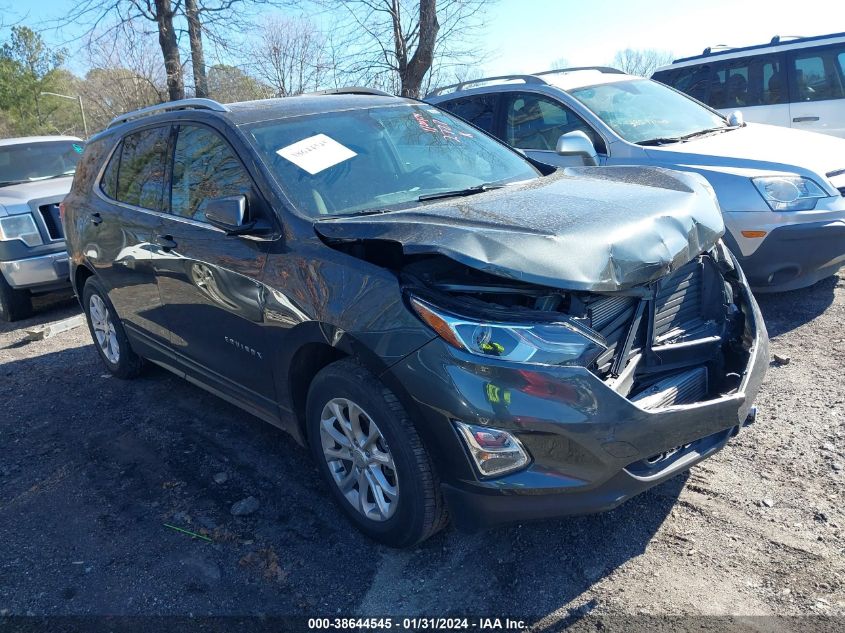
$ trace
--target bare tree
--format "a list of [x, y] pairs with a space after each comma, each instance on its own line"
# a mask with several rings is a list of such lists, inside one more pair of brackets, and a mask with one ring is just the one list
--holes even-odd
[[325, 59], [327, 44], [323, 36], [310, 21], [304, 18], [269, 18], [259, 29], [249, 56], [253, 60], [252, 69], [256, 76], [271, 87], [275, 96], [283, 97], [321, 88], [331, 63]]
[[208, 97], [209, 94], [202, 37], [203, 32], [197, 0], [184, 0], [185, 4], [185, 15], [187, 19], [192, 67], [195, 89], [195, 95], [198, 97]]
[[454, 67], [464, 65], [473, 57], [477, 59], [479, 52], [472, 40], [483, 25], [484, 9], [493, 2], [487, 0], [323, 0], [324, 6], [330, 7], [341, 20], [341, 29], [347, 40], [343, 43], [346, 54], [338, 70], [360, 83], [367, 83], [412, 97], [420, 97], [433, 68], [442, 72]]
[[125, 112], [166, 101], [168, 97], [166, 73], [160, 52], [155, 41], [155, 32], [144, 32], [141, 24], [127, 22], [103, 29], [104, 34], [96, 33], [90, 37], [86, 48], [88, 71], [79, 89], [85, 102], [93, 130], [103, 126], [114, 117]]
[[668, 64], [673, 60], [674, 56], [671, 52], [652, 49], [635, 49], [627, 48], [616, 52], [611, 65], [619, 69], [628, 74], [645, 77], [650, 77], [658, 67]]

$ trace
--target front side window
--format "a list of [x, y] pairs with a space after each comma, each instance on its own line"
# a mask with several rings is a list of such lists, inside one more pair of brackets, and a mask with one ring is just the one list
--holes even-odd
[[634, 79], [573, 89], [569, 93], [582, 103], [624, 139], [632, 143], [669, 142], [689, 137], [716, 129], [728, 128], [728, 124], [724, 118], [682, 94], [657, 82], [646, 79]]
[[83, 150], [82, 141], [48, 141], [0, 146], [0, 187], [74, 175]]
[[715, 108], [726, 109], [745, 107], [756, 104], [749, 89], [749, 67], [747, 61], [732, 61], [716, 65], [711, 81], [708, 104]]
[[317, 114], [263, 122], [248, 126], [260, 155], [294, 204], [305, 215], [315, 218], [364, 212], [387, 211], [419, 205], [427, 196], [484, 185], [509, 183], [537, 178], [540, 174], [528, 161], [492, 138], [447, 113], [430, 106], [403, 104], [394, 106], [376, 107]]
[[544, 96], [530, 93], [517, 93], [508, 95], [506, 109], [506, 124], [505, 135], [508, 143], [520, 149], [546, 150], [551, 151], [555, 150], [559, 137], [563, 134], [578, 130], [587, 134], [595, 144], [597, 140], [592, 129], [577, 115], [567, 107], [555, 100]]
[[180, 127], [175, 145], [172, 176], [170, 210], [172, 214], [199, 221], [205, 221], [204, 207], [207, 201], [218, 198], [249, 194], [252, 188], [251, 180], [230, 146], [219, 134], [205, 127], [188, 125]]
[[804, 53], [796, 52], [793, 59], [794, 89], [793, 101], [800, 102], [808, 102], [832, 99], [842, 99], [845, 95], [843, 88], [843, 72], [840, 60], [841, 49], [818, 49]]
[[493, 131], [496, 97], [493, 93], [458, 99], [441, 104], [441, 107], [482, 129], [490, 133], [494, 132]]
[[117, 181], [116, 199], [121, 202], [152, 210], [161, 210], [165, 179], [166, 157], [170, 130], [169, 126], [143, 130], [130, 134], [123, 139]]

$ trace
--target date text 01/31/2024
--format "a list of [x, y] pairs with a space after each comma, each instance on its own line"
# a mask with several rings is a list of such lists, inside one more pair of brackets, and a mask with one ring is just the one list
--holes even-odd
[[389, 617], [373, 617], [369, 618], [308, 618], [308, 630], [348, 630], [357, 629], [437, 630], [520, 631], [526, 628], [527, 624], [524, 620], [507, 618], [485, 617], [480, 618], [414, 617], [393, 618]]

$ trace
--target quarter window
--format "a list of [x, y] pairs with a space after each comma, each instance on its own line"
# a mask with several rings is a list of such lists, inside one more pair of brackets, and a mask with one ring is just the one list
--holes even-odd
[[199, 221], [205, 221], [204, 207], [207, 201], [218, 198], [249, 194], [252, 188], [251, 180], [228, 143], [215, 132], [207, 128], [196, 126], [181, 126], [179, 131], [175, 147], [170, 207], [173, 214]]
[[517, 93], [508, 96], [505, 136], [507, 143], [521, 149], [546, 150], [554, 151], [561, 134], [579, 130], [587, 134], [599, 150], [596, 134], [577, 114], [562, 104], [552, 99], [539, 95], [528, 93]]
[[140, 131], [129, 135], [123, 139], [118, 172], [116, 198], [121, 202], [153, 210], [161, 210], [162, 198], [165, 180], [166, 157], [170, 127], [160, 127]]

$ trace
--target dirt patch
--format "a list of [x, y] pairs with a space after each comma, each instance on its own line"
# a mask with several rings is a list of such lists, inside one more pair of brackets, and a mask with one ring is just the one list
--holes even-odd
[[[469, 536], [449, 530], [412, 551], [394, 551], [372, 544], [350, 526], [319, 481], [306, 453], [276, 429], [158, 369], [128, 383], [107, 376], [83, 327], [40, 341], [24, 342], [23, 328], [71, 316], [79, 309], [66, 299], [42, 302], [34, 319], [0, 330], [0, 439], [0, 608], [12, 614], [266, 614], [271, 615], [498, 614], [524, 618], [544, 629], [588, 615], [615, 616], [624, 614], [845, 615], [845, 555], [843, 497], [845, 478], [845, 283], [835, 276], [803, 291], [759, 297], [776, 353], [790, 362], [772, 365], [759, 398], [759, 420], [710, 460], [606, 514], [506, 528]], [[231, 505], [252, 495], [259, 507], [247, 516], [232, 516]], [[207, 537], [209, 541], [166, 527], [165, 523]]]

